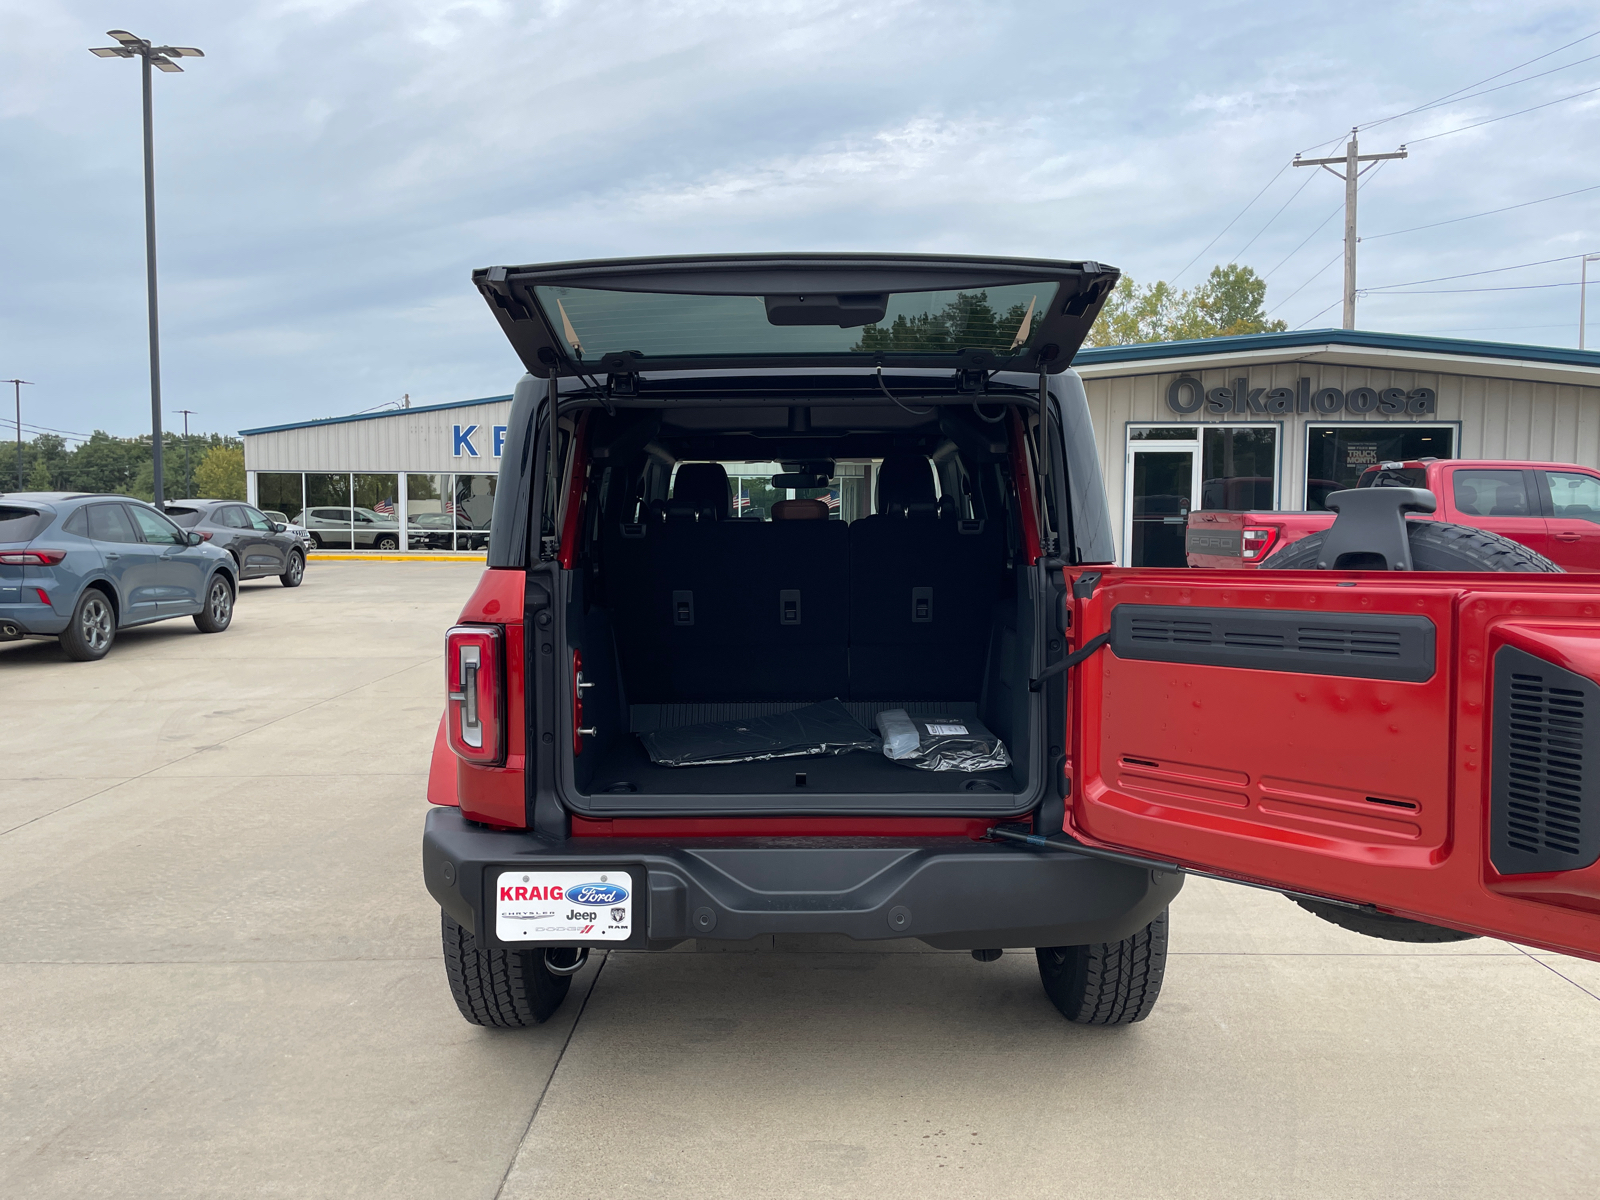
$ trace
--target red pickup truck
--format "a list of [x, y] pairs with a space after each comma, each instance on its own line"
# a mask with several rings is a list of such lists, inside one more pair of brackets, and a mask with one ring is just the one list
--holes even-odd
[[[1573, 464], [1508, 460], [1424, 459], [1376, 464], [1362, 473], [1356, 487], [1417, 487], [1434, 493], [1439, 510], [1410, 519], [1439, 521], [1485, 529], [1525, 545], [1569, 571], [1600, 571], [1600, 471]], [[1191, 567], [1225, 568], [1258, 567], [1264, 559], [1301, 539], [1332, 527], [1336, 514], [1331, 511], [1218, 512], [1197, 510], [1189, 515], [1186, 536], [1187, 561]]]

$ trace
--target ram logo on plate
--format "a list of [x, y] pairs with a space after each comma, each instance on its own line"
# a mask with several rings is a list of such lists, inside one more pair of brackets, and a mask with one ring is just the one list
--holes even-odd
[[567, 898], [576, 904], [585, 905], [606, 906], [619, 904], [628, 898], [628, 889], [613, 884], [596, 882], [572, 886], [567, 889]]

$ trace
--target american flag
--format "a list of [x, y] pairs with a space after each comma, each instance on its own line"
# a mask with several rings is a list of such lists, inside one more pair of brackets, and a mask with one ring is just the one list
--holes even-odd
[[389, 516], [393, 515], [395, 511], [395, 502], [391, 499], [383, 499], [373, 505], [373, 510], [379, 514]]
[[823, 500], [830, 510], [838, 510], [840, 503], [840, 497], [835, 493], [830, 491], [826, 494], [818, 498]]
[[444, 499], [442, 510], [444, 514], [454, 516], [456, 509], [455, 502], [451, 499]]

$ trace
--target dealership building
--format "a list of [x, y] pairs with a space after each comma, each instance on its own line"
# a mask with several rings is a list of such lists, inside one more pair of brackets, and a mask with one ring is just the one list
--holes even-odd
[[[1073, 365], [1084, 380], [1123, 565], [1169, 565], [1176, 550], [1181, 565], [1181, 529], [1190, 508], [1320, 508], [1327, 492], [1352, 485], [1366, 465], [1423, 456], [1558, 461], [1600, 468], [1600, 352], [1358, 331], [1317, 330], [1080, 350]], [[487, 526], [511, 397], [501, 397], [243, 430], [250, 500], [297, 520], [351, 521], [347, 546], [392, 550], [398, 529], [427, 527], [465, 549]], [[841, 465], [835, 508], [845, 518], [871, 511], [871, 468], [848, 480]], [[326, 524], [325, 543], [339, 544], [340, 531]]]

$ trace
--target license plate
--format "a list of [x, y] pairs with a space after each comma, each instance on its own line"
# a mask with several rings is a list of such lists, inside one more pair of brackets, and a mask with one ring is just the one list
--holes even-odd
[[496, 934], [501, 942], [620, 942], [631, 937], [634, 884], [630, 873], [608, 868], [600, 871], [501, 871], [496, 882]]

